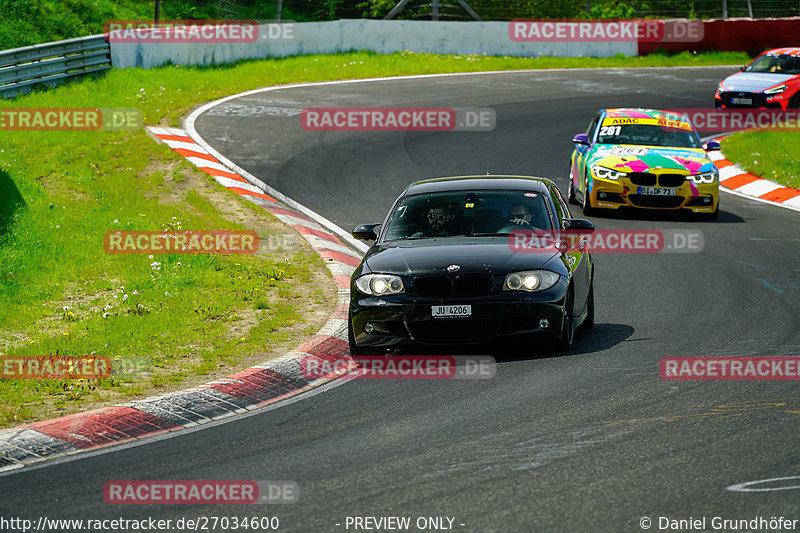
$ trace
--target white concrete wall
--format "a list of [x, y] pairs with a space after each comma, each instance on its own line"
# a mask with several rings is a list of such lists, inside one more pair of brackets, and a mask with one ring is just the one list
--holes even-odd
[[204, 65], [228, 63], [247, 58], [279, 57], [302, 54], [347, 52], [353, 50], [373, 51], [379, 53], [391, 53], [408, 50], [418, 53], [427, 53], [533, 57], [538, 56], [585, 57], [605, 57], [621, 54], [634, 56], [638, 54], [637, 42], [586, 43], [576, 42], [514, 42], [509, 38], [508, 22], [449, 22], [415, 21], [340, 20], [338, 21], [285, 24], [283, 30], [291, 28], [291, 39], [270, 39], [267, 26], [259, 26], [259, 41], [249, 43], [111, 43], [112, 65], [117, 68], [141, 67], [150, 68], [161, 65], [169, 61], [177, 65]]

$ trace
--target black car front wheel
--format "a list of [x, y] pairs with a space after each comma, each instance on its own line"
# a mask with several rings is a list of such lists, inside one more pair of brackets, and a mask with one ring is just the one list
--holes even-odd
[[362, 355], [362, 352], [356, 344], [354, 332], [353, 327], [352, 320], [351, 317], [348, 321], [348, 334], [349, 348], [351, 356]]
[[564, 310], [564, 317], [562, 321], [562, 328], [561, 333], [555, 344], [556, 351], [566, 351], [572, 348], [574, 339], [574, 325], [573, 306], [574, 296], [571, 286], [568, 290]]
[[593, 281], [590, 285], [589, 292], [587, 300], [587, 313], [582, 326], [587, 329], [593, 328], [595, 324], [595, 305], [594, 300]]

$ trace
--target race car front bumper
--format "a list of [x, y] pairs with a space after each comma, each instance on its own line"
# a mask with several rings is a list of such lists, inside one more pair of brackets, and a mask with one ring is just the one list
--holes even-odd
[[[681, 184], [676, 183], [673, 173], [672, 182], [658, 177], [655, 185], [641, 185], [641, 183], [651, 183], [651, 181], [641, 180], [641, 176], [627, 177], [614, 180], [594, 178], [590, 194], [591, 206], [612, 210], [626, 207], [640, 209], [663, 210], [689, 210], [695, 213], [714, 213], [718, 208], [719, 182], [697, 184], [685, 178]], [[673, 187], [661, 186], [662, 182]]]

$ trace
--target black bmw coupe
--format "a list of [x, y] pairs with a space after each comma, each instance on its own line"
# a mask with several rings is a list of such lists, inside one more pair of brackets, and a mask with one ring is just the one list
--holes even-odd
[[433, 353], [445, 347], [478, 347], [510, 341], [520, 353], [535, 343], [554, 341], [557, 350], [567, 350], [572, 346], [575, 329], [594, 326], [593, 258], [583, 245], [568, 247], [526, 247], [524, 233], [569, 231], [590, 232], [595, 228], [588, 220], [573, 218], [557, 186], [549, 179], [523, 176], [492, 176], [488, 175], [430, 179], [411, 184], [395, 201], [383, 223], [359, 225], [351, 234], [359, 240], [375, 241], [352, 276], [349, 318], [349, 342], [352, 355], [398, 352], [414, 348]]

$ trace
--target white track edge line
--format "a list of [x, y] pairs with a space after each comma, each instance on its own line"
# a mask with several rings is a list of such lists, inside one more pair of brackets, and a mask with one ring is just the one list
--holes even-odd
[[194, 127], [194, 122], [199, 115], [212, 108], [224, 102], [230, 98], [225, 98], [205, 105], [192, 112], [184, 122], [185, 129], [193, 139], [221, 162], [246, 179], [249, 183], [265, 193], [275, 198], [281, 202], [305, 215], [333, 233], [357, 251], [363, 254], [369, 247], [354, 238], [342, 228], [326, 218], [282, 193], [259, 179], [231, 161], [208, 144], [199, 134]]

